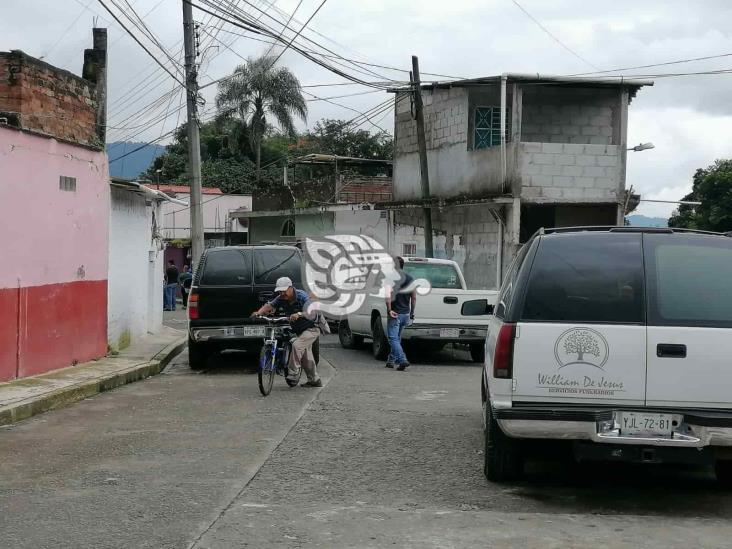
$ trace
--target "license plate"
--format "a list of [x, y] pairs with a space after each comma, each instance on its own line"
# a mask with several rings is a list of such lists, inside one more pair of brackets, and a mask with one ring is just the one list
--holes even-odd
[[441, 328], [440, 331], [440, 337], [443, 338], [458, 338], [459, 336], [459, 329], [455, 328]]
[[264, 326], [245, 326], [247, 327], [240, 328], [242, 337], [263, 337], [265, 332]]
[[661, 414], [630, 412], [621, 412], [616, 416], [616, 420], [619, 425], [622, 436], [639, 436], [646, 435], [670, 437], [675, 426], [676, 419], [671, 414]]

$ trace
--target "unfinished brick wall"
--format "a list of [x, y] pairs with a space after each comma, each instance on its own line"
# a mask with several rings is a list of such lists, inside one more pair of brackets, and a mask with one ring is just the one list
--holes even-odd
[[522, 181], [521, 196], [527, 199], [547, 199], [575, 201], [603, 201], [614, 202], [618, 200], [621, 182], [620, 177], [622, 168], [619, 147], [612, 145], [603, 145], [556, 143], [521, 143], [519, 151], [520, 158], [519, 173]]
[[42, 61], [29, 56], [18, 50], [8, 52], [0, 52], [0, 118], [6, 118], [9, 125], [41, 133], [72, 142], [98, 147], [100, 144], [96, 129], [96, 113], [95, 84], [69, 72], [52, 66]]
[[[426, 142], [428, 151], [444, 146], [467, 142], [468, 134], [468, 100], [465, 88], [437, 89], [423, 91]], [[411, 114], [411, 104], [407, 94], [398, 94], [396, 112], [396, 136], [395, 149], [398, 154], [404, 154], [418, 151], [416, 123]]]
[[526, 88], [523, 97], [521, 137], [522, 142], [539, 142], [606, 145], [618, 144], [615, 127], [619, 103], [618, 91], [614, 90], [604, 90], [594, 89], [589, 91], [573, 89], [548, 92], [543, 89]]

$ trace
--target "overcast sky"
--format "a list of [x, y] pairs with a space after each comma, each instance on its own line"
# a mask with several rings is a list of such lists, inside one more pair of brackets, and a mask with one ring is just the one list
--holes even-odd
[[[557, 43], [511, 0], [328, 0], [309, 26], [304, 35], [345, 57], [406, 69], [413, 54], [419, 55], [421, 71], [461, 77], [487, 76], [507, 72], [574, 74], [731, 53], [728, 57], [629, 71], [623, 74], [660, 74], [732, 69], [732, 2], [725, 0], [661, 0], [597, 2], [574, 0], [519, 0], [519, 4], [566, 46]], [[174, 89], [175, 84], [117, 25], [96, 0], [3, 0], [0, 24], [0, 50], [18, 49], [79, 74], [85, 47], [91, 47], [91, 27], [96, 13], [101, 26], [109, 26], [110, 56], [110, 126], [110, 140], [124, 138], [147, 141], [158, 138], [177, 124], [181, 95], [176, 93], [162, 99], [148, 115], [162, 121], [146, 130], [147, 117], [126, 117]], [[628, 182], [646, 198], [677, 200], [690, 190], [692, 173], [721, 157], [732, 157], [732, 73], [656, 79], [656, 86], [642, 89], [632, 103], [629, 115], [629, 144], [651, 141], [656, 149], [628, 155]], [[128, 0], [146, 22], [173, 57], [179, 54], [182, 32], [181, 0]], [[343, 82], [341, 78], [289, 51], [279, 61], [292, 69], [304, 85]], [[240, 60], [234, 52], [222, 46], [206, 50], [201, 83], [229, 74]], [[241, 56], [260, 55], [269, 46], [225, 31], [244, 32], [228, 25], [216, 35]], [[357, 113], [322, 101], [309, 102], [309, 127], [322, 117], [350, 119]], [[387, 94], [378, 92], [333, 100], [361, 112], [387, 100]], [[309, 88], [322, 98], [371, 91], [359, 86]], [[303, 0], [294, 20], [303, 23], [323, 0]], [[637, 213], [668, 216], [673, 206], [643, 204]], [[239, 0], [238, 5], [254, 15], [262, 15], [251, 5], [265, 7], [264, 0]], [[408, 78], [407, 73], [374, 68], [381, 76], [399, 80]], [[206, 32], [215, 32], [216, 21], [211, 21], [200, 34], [204, 46], [213, 41]], [[299, 0], [279, 0], [276, 5], [289, 14]], [[394, 120], [386, 113], [380, 125], [391, 131]], [[215, 91], [214, 85], [204, 94], [210, 109]], [[208, 15], [194, 11], [195, 20], [208, 23]], [[281, 20], [283, 15], [269, 9], [267, 13]], [[275, 26], [266, 14], [261, 21]]]

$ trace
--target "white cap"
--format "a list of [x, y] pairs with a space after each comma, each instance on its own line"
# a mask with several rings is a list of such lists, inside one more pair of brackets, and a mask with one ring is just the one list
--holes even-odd
[[288, 277], [279, 277], [276, 282], [275, 292], [280, 292], [284, 291], [293, 286], [292, 280]]

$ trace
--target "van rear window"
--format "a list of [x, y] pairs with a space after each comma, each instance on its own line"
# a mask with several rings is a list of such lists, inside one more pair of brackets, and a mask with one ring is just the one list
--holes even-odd
[[650, 234], [645, 236], [646, 263], [648, 272], [649, 312], [649, 325], [732, 327], [732, 239], [715, 236], [692, 234]]
[[525, 321], [590, 323], [643, 323], [645, 319], [644, 310], [644, 284], [641, 234], [625, 234], [589, 233], [547, 235], [541, 239], [532, 267], [520, 319]]
[[252, 279], [251, 258], [251, 250], [224, 249], [209, 252], [206, 257], [205, 265], [200, 284], [206, 286], [225, 286], [246, 285], [251, 284]]
[[276, 280], [281, 277], [289, 277], [297, 287], [301, 281], [301, 256], [299, 250], [295, 249], [268, 249], [259, 249], [254, 251], [255, 275], [255, 284], [275, 284]]

